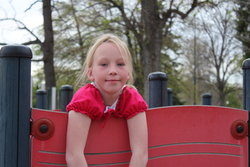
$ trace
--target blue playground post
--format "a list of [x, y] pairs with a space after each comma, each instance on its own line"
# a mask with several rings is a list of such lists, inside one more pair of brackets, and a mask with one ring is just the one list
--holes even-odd
[[244, 109], [250, 111], [250, 85], [249, 87], [250, 83], [250, 58], [248, 59], [246, 59], [243, 63], [242, 70], [243, 68], [243, 103]]
[[150, 73], [148, 77], [149, 83], [149, 108], [158, 107], [167, 106], [168, 101], [167, 100], [167, 74], [166, 74], [162, 72], [152, 72], [154, 73]]
[[212, 103], [212, 95], [209, 93], [204, 93], [202, 96], [202, 105], [211, 105]]
[[46, 90], [40, 89], [36, 91], [36, 101], [37, 99], [36, 103], [36, 107], [40, 109], [45, 109], [49, 108], [47, 106], [47, 94]]
[[32, 52], [28, 47], [19, 45], [9, 45], [1, 48], [0, 53], [0, 167], [30, 167], [30, 137], [29, 139], [30, 131], [30, 118], [31, 110], [30, 106], [31, 76], [31, 64]]
[[[249, 118], [250, 116], [249, 112], [250, 110], [250, 58], [249, 58], [245, 60], [244, 60], [242, 68], [243, 70], [243, 108], [248, 111]], [[250, 167], [250, 138], [248, 137], [248, 166]], [[249, 123], [248, 121], [248, 134], [250, 134], [250, 130]]]
[[73, 94], [73, 87], [70, 85], [63, 85], [60, 90], [60, 107], [61, 111], [67, 112], [66, 111], [66, 106], [68, 105], [72, 98]]
[[172, 88], [167, 88], [167, 98], [168, 104], [166, 105], [171, 106], [173, 105], [173, 92]]

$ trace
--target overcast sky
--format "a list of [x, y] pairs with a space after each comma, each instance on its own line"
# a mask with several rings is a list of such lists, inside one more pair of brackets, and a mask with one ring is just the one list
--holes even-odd
[[[33, 31], [33, 30], [37, 30], [37, 28], [43, 24], [42, 11], [41, 12], [42, 2], [39, 2], [35, 4], [30, 8], [31, 4], [38, 0], [0, 0], [0, 19], [7, 18], [15, 18], [19, 20], [24, 23], [26, 27]], [[11, 21], [0, 21], [0, 43], [15, 44], [20, 44], [24, 42], [26, 42], [32, 39], [34, 39], [27, 31], [18, 29], [18, 28], [15, 22]], [[32, 74], [34, 71], [39, 66], [37, 65], [41, 66], [41, 64], [35, 63], [33, 61], [32, 66]], [[0, 48], [2, 47], [1, 45]]]
[[[42, 4], [43, 3], [39, 2], [34, 5], [29, 9], [32, 3], [33, 3], [37, 0], [0, 0], [0, 19], [7, 18], [15, 18], [23, 22], [29, 29], [33, 30], [43, 23], [41, 10]], [[18, 29], [17, 28], [17, 24], [12, 21], [1, 21], [0, 24], [0, 42], [4, 43], [13, 44], [19, 44], [33, 38], [25, 31], [22, 31]]]

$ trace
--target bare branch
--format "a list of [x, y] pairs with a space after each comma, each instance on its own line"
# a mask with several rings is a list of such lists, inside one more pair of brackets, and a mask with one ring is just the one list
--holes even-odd
[[42, 2], [42, 0], [38, 0], [34, 2], [24, 11], [26, 12], [32, 8], [36, 3], [41, 2]]
[[[36, 44], [42, 44], [42, 40], [41, 42], [40, 39], [26, 26], [22, 21], [18, 20], [15, 18], [2, 18], [4, 19], [0, 19], [0, 21], [13, 21], [17, 23], [18, 25], [19, 23], [18, 28], [21, 29], [26, 30], [28, 32], [36, 39], [35, 42], [36, 40]], [[33, 44], [35, 43], [30, 43]], [[27, 43], [29, 43], [28, 41]], [[19, 26], [20, 25], [22, 26]]]
[[43, 61], [43, 57], [42, 59], [33, 59], [30, 61], [35, 62], [39, 62]]
[[28, 45], [37, 44], [41, 45], [41, 41], [39, 40], [32, 40], [34, 41], [30, 41], [22, 43], [22, 45]]
[[[164, 15], [163, 20], [167, 21], [165, 20], [169, 18], [169, 16], [171, 16], [172, 14], [176, 14], [178, 15], [183, 19], [184, 19], [197, 7], [202, 6], [206, 4], [212, 5], [214, 6], [216, 5], [212, 2], [206, 0], [206, 1], [197, 2], [199, 1], [197, 0], [193, 0], [193, 1], [189, 9], [190, 10], [188, 10], [185, 12], [183, 12], [177, 9], [174, 9], [170, 8], [167, 12], [163, 13], [163, 17]], [[171, 2], [171, 6], [172, 8], [172, 4]]]
[[138, 37], [139, 37], [139, 33], [135, 27], [135, 24], [138, 22], [134, 19], [136, 18], [130, 18], [130, 19], [128, 18], [124, 9], [124, 5], [122, 1], [121, 4], [118, 4], [116, 1], [112, 0], [106, 0], [109, 2], [114, 6], [111, 7], [117, 8], [120, 12], [123, 19], [125, 23], [127, 28], [133, 32], [134, 32], [134, 34]]

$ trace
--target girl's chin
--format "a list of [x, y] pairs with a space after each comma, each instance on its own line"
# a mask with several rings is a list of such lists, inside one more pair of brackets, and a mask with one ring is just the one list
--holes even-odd
[[116, 95], [119, 91], [120, 92], [121, 89], [117, 89], [113, 90], [105, 90], [106, 94], [112, 95]]
[[122, 92], [122, 88], [120, 85], [119, 87], [115, 87], [107, 89], [103, 89], [103, 90], [106, 94], [113, 95], [120, 94], [121, 90]]

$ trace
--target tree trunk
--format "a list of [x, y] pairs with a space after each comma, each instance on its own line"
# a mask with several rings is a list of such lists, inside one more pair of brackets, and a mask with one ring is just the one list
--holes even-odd
[[54, 43], [52, 19], [52, 15], [51, 0], [43, 0], [43, 10], [44, 28], [44, 33], [45, 39], [42, 45], [42, 49], [44, 56], [44, 60], [43, 58], [44, 64], [44, 70], [45, 78], [46, 88], [50, 88], [56, 86], [55, 74], [54, 67], [54, 59], [53, 61], [54, 55]]
[[250, 24], [248, 20], [250, 16], [249, 10], [250, 10], [249, 0], [248, 2], [244, 0], [239, 0], [235, 2], [238, 3], [239, 7], [236, 11], [237, 14], [236, 29], [238, 31], [237, 38], [242, 42], [243, 48], [243, 55], [244, 59], [250, 58], [250, 48], [249, 50], [250, 42], [250, 37], [249, 28]]
[[218, 100], [218, 105], [223, 106], [225, 106], [225, 99], [226, 95], [225, 90], [225, 86], [226, 86], [224, 82], [219, 78], [217, 78], [217, 87], [219, 99]]
[[142, 0], [142, 15], [141, 13], [144, 32], [143, 39], [141, 40], [142, 52], [143, 65], [144, 81], [145, 81], [144, 86], [144, 96], [147, 101], [148, 101], [148, 82], [147, 78], [150, 72], [160, 71], [161, 70], [160, 65], [160, 59], [162, 43], [163, 38], [162, 31], [164, 25], [161, 21], [159, 17], [157, 2], [158, 1], [152, 0]]

